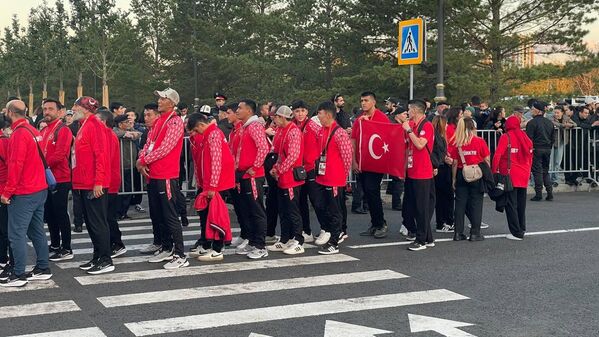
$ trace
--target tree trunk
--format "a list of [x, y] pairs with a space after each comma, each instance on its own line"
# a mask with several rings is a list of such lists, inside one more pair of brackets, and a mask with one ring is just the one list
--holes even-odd
[[65, 102], [65, 97], [64, 84], [63, 73], [61, 72], [59, 76], [59, 100], [64, 106]]
[[77, 95], [78, 98], [83, 96], [83, 85], [82, 81], [83, 75], [81, 71], [80, 70], [78, 78]]
[[34, 111], [34, 99], [33, 88], [33, 84], [31, 80], [29, 83], [29, 103], [28, 101], [29, 111], [28, 115], [31, 116], [31, 115]]
[[501, 49], [501, 26], [501, 8], [503, 0], [494, 0], [490, 2], [492, 15], [491, 22], [491, 27], [489, 37], [489, 42], [491, 62], [490, 69], [491, 76], [490, 95], [489, 99], [491, 103], [495, 102], [500, 98], [503, 79], [503, 57]]

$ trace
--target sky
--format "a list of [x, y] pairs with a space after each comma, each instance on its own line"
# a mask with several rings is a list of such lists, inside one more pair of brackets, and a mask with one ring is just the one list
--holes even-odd
[[[30, 9], [41, 4], [43, 0], [20, 0], [16, 1], [10, 0], [2, 0], [0, 15], [0, 29], [3, 33], [5, 27], [9, 25], [13, 14], [17, 14], [22, 21], [27, 16]], [[598, 20], [590, 26], [586, 27], [591, 32], [585, 37], [585, 41], [590, 45], [599, 48], [599, 20]], [[130, 0], [116, 0], [116, 5], [124, 9], [129, 9]], [[53, 4], [55, 0], [48, 0], [48, 4]]]

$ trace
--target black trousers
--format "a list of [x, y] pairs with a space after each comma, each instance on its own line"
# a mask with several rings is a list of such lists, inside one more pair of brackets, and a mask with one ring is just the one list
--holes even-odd
[[398, 208], [402, 206], [401, 196], [404, 190], [404, 180], [401, 179], [397, 177], [391, 176], [390, 175], [391, 180], [388, 184], [387, 190], [389, 191], [392, 196], [392, 207], [394, 208]]
[[[347, 213], [348, 215], [346, 202], [347, 200], [347, 195], [345, 186], [338, 188], [340, 196], [338, 199], [340, 205], [340, 209], [342, 218], [342, 232], [347, 233]], [[318, 217], [318, 212], [317, 215]]]
[[[178, 184], [178, 179], [163, 180], [151, 179], [148, 185], [148, 197], [150, 212], [150, 217], [154, 228], [159, 227], [160, 244], [162, 245], [162, 249], [167, 251], [174, 250], [174, 254], [181, 257], [185, 256], [181, 224], [178, 217], [177, 198], [180, 198], [180, 192]], [[167, 191], [167, 185], [170, 185], [170, 191]], [[156, 232], [154, 232], [155, 242], [156, 244]]]
[[317, 209], [316, 204], [319, 199], [319, 189], [317, 184], [315, 180], [316, 176], [315, 170], [310, 170], [312, 171], [307, 172], [307, 176], [306, 180], [304, 184], [300, 186], [299, 207], [301, 215], [303, 231], [304, 232], [309, 235], [312, 234], [311, 226], [310, 221], [310, 210], [308, 200], [309, 198], [314, 210], [319, 223], [322, 223], [323, 221], [321, 212]]
[[404, 200], [402, 210], [402, 215], [404, 218], [404, 226], [412, 233], [416, 233], [416, 242], [423, 244], [433, 242], [432, 230], [430, 224], [435, 206], [435, 185], [433, 179], [416, 179], [406, 178], [404, 188]]
[[267, 183], [268, 187], [266, 191], [266, 219], [267, 225], [266, 236], [273, 236], [276, 234], [276, 230], [278, 219], [279, 213], [278, 196], [278, 192], [277, 181], [267, 172], [265, 176]]
[[90, 237], [92, 241], [94, 251], [93, 256], [94, 259], [106, 260], [111, 261], [111, 254], [110, 233], [107, 221], [107, 204], [108, 200], [106, 192], [99, 198], [93, 198], [93, 190], [74, 190], [74, 194], [78, 194], [81, 200], [84, 220]]
[[344, 197], [341, 191], [345, 187], [331, 187], [317, 184], [320, 196], [318, 201], [317, 206], [322, 214], [324, 223], [320, 224], [326, 232], [330, 232], [331, 236], [329, 243], [337, 245], [341, 230], [342, 230], [342, 224], [343, 218], [340, 206], [342, 198]]
[[[210, 206], [210, 200], [209, 200], [206, 208], [202, 210], [197, 212], [200, 218], [201, 232], [200, 242], [202, 243], [202, 248], [207, 250], [208, 249], [212, 249], [217, 252], [221, 252], [224, 245], [224, 237], [219, 240], [206, 240], [206, 229], [208, 217]], [[220, 192], [221, 198], [224, 193]], [[202, 191], [198, 191], [198, 196], [200, 192]]]
[[279, 214], [281, 226], [281, 242], [286, 243], [288, 240], [293, 239], [297, 240], [301, 244], [305, 243], [302, 233], [302, 217], [300, 213], [300, 195], [301, 185], [290, 189], [277, 188], [278, 196], [278, 205], [280, 206], [280, 210]]
[[[119, 205], [117, 212], [117, 217], [126, 216], [133, 196], [132, 194], [124, 194], [119, 196], [119, 198], [117, 201]], [[133, 171], [130, 169], [124, 169], [122, 178], [123, 180], [123, 192], [133, 192]]]
[[67, 250], [71, 250], [71, 228], [70, 219], [68, 213], [68, 196], [72, 186], [70, 182], [63, 183], [58, 183], [55, 190], [48, 193], [45, 204], [45, 208], [44, 212], [50, 235], [51, 242], [51, 246], [56, 248], [61, 247]]
[[118, 215], [118, 211], [120, 207], [118, 194], [107, 194], [108, 200], [107, 219], [109, 227], [110, 233], [110, 241], [112, 246], [124, 247], [124, 245], [121, 238], [122, 236], [117, 219]]
[[4, 204], [0, 204], [0, 263], [5, 264], [10, 261], [10, 264], [14, 266], [14, 259], [11, 249], [10, 251], [10, 246], [8, 236], [8, 207]]
[[458, 169], [456, 178], [455, 205], [455, 233], [459, 235], [464, 233], [465, 215], [470, 220], [471, 226], [470, 235], [479, 235], [481, 226], [483, 207], [483, 202], [484, 194], [481, 190], [481, 180], [468, 183], [463, 178], [462, 170]]
[[[142, 191], [143, 178], [142, 177], [138, 170], [133, 170], [133, 191], [140, 192]], [[128, 205], [134, 205], [141, 204], [143, 199], [143, 193], [137, 193], [139, 194], [134, 194], [131, 198], [130, 204]]]
[[73, 224], [77, 226], [82, 226], [84, 222], [83, 205], [82, 206], [81, 194], [79, 193], [74, 193], [74, 190], [72, 194], [73, 204]]
[[523, 238], [526, 230], [526, 210], [527, 188], [514, 188], [513, 191], [506, 193], [506, 202], [505, 211], [509, 229], [512, 235], [516, 237]]
[[374, 228], [382, 228], [385, 222], [380, 191], [383, 174], [370, 172], [362, 172], [361, 175], [362, 188], [368, 204], [371, 218], [371, 223]]
[[444, 223], [450, 226], [454, 226], [454, 206], [455, 198], [452, 183], [452, 176], [451, 167], [448, 165], [441, 165], [438, 169], [438, 173], [435, 177], [435, 184], [436, 198], [435, 209], [436, 225], [437, 229], [441, 229]]
[[230, 190], [230, 194], [232, 198], [234, 209], [240, 228], [240, 237], [243, 239], [248, 239], [249, 235], [247, 221], [247, 216], [242, 207], [241, 200], [241, 195], [238, 191], [236, 187]]
[[367, 209], [368, 207], [366, 196], [365, 196], [362, 184], [362, 175], [363, 174], [359, 173], [354, 175], [356, 183], [352, 183], [352, 211], [360, 208]]
[[[267, 223], [266, 222], [266, 215], [263, 203], [264, 191], [263, 185], [264, 183], [264, 177], [259, 178], [243, 179], [240, 182], [240, 205], [246, 215], [248, 226], [248, 236], [249, 244], [254, 247], [260, 249], [264, 249]], [[255, 190], [256, 196], [253, 195]]]
[[176, 194], [177, 192], [176, 202], [176, 206], [178, 214], [182, 217], [186, 217], [187, 215], [187, 206], [186, 199], [182, 192], [180, 188], [178, 188]]
[[533, 175], [535, 186], [534, 188], [537, 195], [541, 195], [544, 184], [547, 193], [552, 193], [552, 185], [550, 177], [548, 173], [551, 159], [551, 148], [547, 149], [535, 149], [533, 153], [532, 173]]

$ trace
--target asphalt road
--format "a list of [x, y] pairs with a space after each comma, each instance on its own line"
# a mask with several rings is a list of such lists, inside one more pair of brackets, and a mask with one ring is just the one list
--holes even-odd
[[[400, 213], [391, 211], [386, 203], [386, 218], [390, 226], [390, 236], [380, 240], [357, 236], [368, 224], [369, 216], [350, 215], [350, 239], [343, 244], [339, 256], [319, 256], [314, 248], [307, 248], [305, 254], [291, 257], [273, 253], [266, 259], [253, 262], [242, 256], [228, 255], [223, 262], [210, 265], [191, 260], [191, 268], [170, 273], [144, 261], [136, 251], [130, 251], [122, 258], [115, 259], [117, 269], [114, 273], [90, 277], [75, 267], [76, 263], [52, 265], [54, 276], [50, 282], [31, 283], [21, 290], [8, 292], [0, 288], [0, 336], [108, 336], [180, 336], [271, 337], [465, 336], [599, 336], [599, 258], [596, 247], [599, 237], [598, 192], [557, 194], [554, 202], [528, 203], [528, 235], [523, 242], [508, 241], [501, 236], [507, 232], [505, 215], [495, 212], [492, 204], [486, 200], [483, 219], [492, 226], [483, 231], [488, 240], [474, 243], [445, 241], [452, 235], [435, 233], [437, 246], [420, 252], [409, 252], [399, 232]], [[146, 220], [122, 223], [125, 244], [132, 248], [150, 242], [151, 228]], [[91, 249], [86, 232], [73, 235], [75, 249]], [[185, 230], [185, 241], [197, 239], [197, 219]], [[71, 263], [86, 260], [90, 254], [80, 252]]]

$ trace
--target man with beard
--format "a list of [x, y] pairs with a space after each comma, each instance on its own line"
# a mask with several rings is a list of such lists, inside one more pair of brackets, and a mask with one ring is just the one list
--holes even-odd
[[68, 195], [71, 188], [71, 169], [69, 164], [69, 160], [73, 138], [71, 131], [63, 123], [60, 119], [64, 113], [64, 107], [59, 101], [52, 99], [46, 99], [43, 104], [44, 121], [48, 124], [41, 132], [42, 140], [40, 144], [48, 165], [52, 172], [57, 182], [55, 190], [48, 194], [45, 205], [45, 216], [50, 234], [51, 243], [49, 249], [53, 254], [48, 258], [52, 261], [61, 261], [71, 259], [74, 257], [71, 247], [71, 230], [70, 221], [68, 213]]

